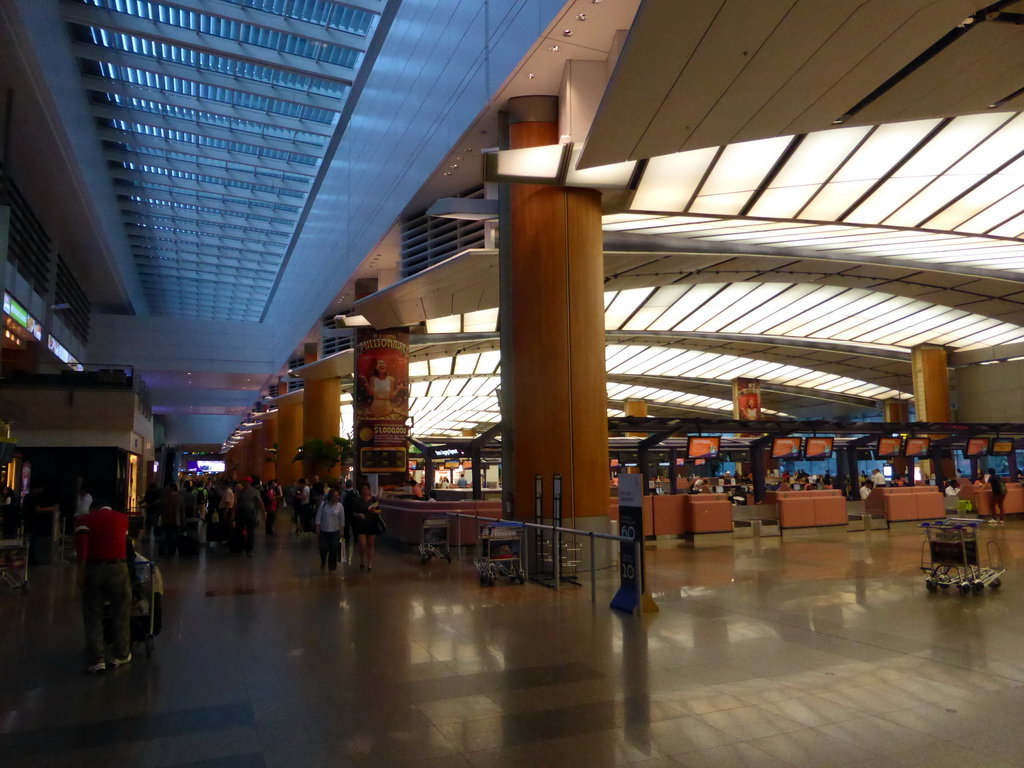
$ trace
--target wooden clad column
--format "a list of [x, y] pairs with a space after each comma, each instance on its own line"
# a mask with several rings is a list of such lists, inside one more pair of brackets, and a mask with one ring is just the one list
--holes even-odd
[[303, 391], [296, 391], [277, 398], [278, 412], [277, 424], [278, 448], [276, 463], [276, 477], [283, 486], [292, 483], [303, 475], [303, 469], [301, 463], [292, 462], [302, 441], [303, 423]]
[[254, 477], [261, 477], [261, 469], [260, 465], [263, 441], [263, 432], [261, 424], [251, 427], [251, 432], [246, 441], [247, 445], [246, 460], [247, 464], [245, 474]]
[[[927, 422], [952, 422], [948, 361], [946, 350], [942, 347], [931, 345], [921, 345], [911, 349], [912, 375], [916, 421]], [[950, 459], [943, 462], [943, 477], [955, 477], [955, 463]], [[921, 460], [921, 472], [935, 473], [931, 460]]]
[[947, 352], [944, 348], [932, 345], [921, 345], [911, 349], [912, 373], [916, 414], [916, 421], [935, 422], [950, 422], [952, 418]]
[[333, 437], [339, 436], [341, 419], [341, 377], [334, 376], [316, 380], [306, 380], [304, 386], [303, 425], [303, 440], [318, 439], [329, 443]]
[[[909, 422], [909, 401], [896, 399], [883, 400], [883, 420], [887, 423], [905, 423]], [[902, 457], [892, 458], [891, 461], [895, 475], [902, 475], [907, 473], [912, 463]], [[909, 479], [913, 482], [913, 475]]]
[[277, 473], [274, 449], [278, 442], [278, 414], [275, 410], [261, 416], [263, 439], [263, 451], [259, 461], [260, 468], [259, 475], [265, 481], [276, 478]]
[[[502, 261], [502, 325], [510, 332], [502, 338], [502, 392], [504, 421], [511, 422], [514, 510], [516, 519], [533, 520], [535, 475], [544, 477], [546, 515], [550, 514], [552, 475], [562, 475], [562, 513], [565, 526], [590, 518], [596, 530], [608, 512], [607, 465], [607, 407], [603, 297], [603, 238], [601, 226], [601, 194], [595, 190], [516, 184], [510, 186], [507, 242]], [[509, 100], [509, 144], [512, 149], [558, 144], [558, 102], [556, 97], [520, 97]]]
[[[645, 400], [629, 398], [625, 400], [623, 409], [625, 417], [637, 417], [646, 418], [648, 415], [648, 404]], [[632, 474], [638, 474], [643, 472], [638, 459], [638, 465], [635, 467], [627, 467], [627, 473]], [[632, 437], [645, 438], [649, 434], [645, 432], [629, 432], [625, 436]], [[645, 494], [650, 487], [645, 485]]]

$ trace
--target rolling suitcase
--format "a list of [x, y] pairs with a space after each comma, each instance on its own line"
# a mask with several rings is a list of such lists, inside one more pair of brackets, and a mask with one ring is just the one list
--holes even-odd
[[244, 550], [244, 530], [239, 526], [235, 526], [230, 529], [228, 541], [229, 545], [229, 551], [232, 553], [242, 553]]

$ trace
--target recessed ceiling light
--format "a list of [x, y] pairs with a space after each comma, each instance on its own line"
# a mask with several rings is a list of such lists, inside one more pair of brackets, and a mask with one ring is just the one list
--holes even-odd
[[528, 79], [535, 79], [536, 75], [532, 73], [529, 73], [528, 75]]
[[562, 36], [567, 38], [573, 36], [573, 31], [569, 29], [566, 29], [562, 31]]
[[577, 20], [582, 22], [587, 20], [587, 15], [584, 13], [579, 13], [575, 16]]
[[552, 52], [557, 52], [560, 50], [560, 46], [556, 44], [549, 47]]

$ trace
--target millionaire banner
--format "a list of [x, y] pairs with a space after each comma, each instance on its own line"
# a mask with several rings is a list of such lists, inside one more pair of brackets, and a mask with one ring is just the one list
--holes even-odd
[[391, 329], [379, 330], [362, 328], [357, 330], [355, 364], [355, 433], [358, 465], [357, 470], [360, 474], [379, 473], [403, 473], [407, 471], [409, 381], [408, 377], [409, 335], [406, 329]]

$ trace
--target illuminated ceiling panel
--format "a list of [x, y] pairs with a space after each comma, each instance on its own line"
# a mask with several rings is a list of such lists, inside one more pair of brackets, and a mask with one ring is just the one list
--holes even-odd
[[1024, 273], [1024, 113], [990, 112], [985, 114], [838, 129], [706, 148], [650, 158], [643, 166], [634, 190], [623, 197], [625, 212], [606, 216], [605, 231], [653, 235], [677, 235], [691, 239], [805, 248], [833, 254], [855, 254], [895, 260], [906, 258], [954, 268], [986, 247], [998, 251], [998, 259], [976, 258], [970, 268]]
[[[862, 346], [866, 348], [907, 350], [921, 343], [939, 344], [960, 350], [977, 349], [999, 344], [1024, 342], [1024, 327], [963, 310], [876, 291], [810, 283], [757, 282], [734, 282], [640, 288], [604, 293], [606, 331], [696, 332], [810, 339]], [[501, 354], [495, 351], [477, 355], [459, 355], [455, 360], [455, 374], [493, 375], [498, 369]], [[455, 316], [427, 322], [427, 332], [448, 333], [467, 326], [469, 316]], [[434, 375], [448, 375], [453, 359], [444, 358], [425, 363], [412, 363]], [[489, 320], [478, 328], [496, 333], [496, 323]]]
[[154, 314], [246, 321], [259, 320], [275, 283], [313, 183], [376, 28], [380, 13], [330, 0], [64, 0], [60, 12], [68, 25], [87, 97], [147, 300]]
[[[482, 425], [496, 423], [501, 420], [498, 398], [495, 393], [500, 384], [498, 377], [479, 377], [462, 379], [439, 379], [429, 382], [411, 381], [410, 413], [413, 437], [438, 435], [461, 436], [463, 429], [475, 429]], [[694, 411], [731, 413], [733, 407], [730, 400], [659, 388], [609, 382], [607, 386], [608, 401], [619, 402], [629, 398], [640, 398], [656, 405]], [[785, 418], [787, 414], [764, 408], [764, 414]], [[616, 409], [611, 415], [622, 415]]]

